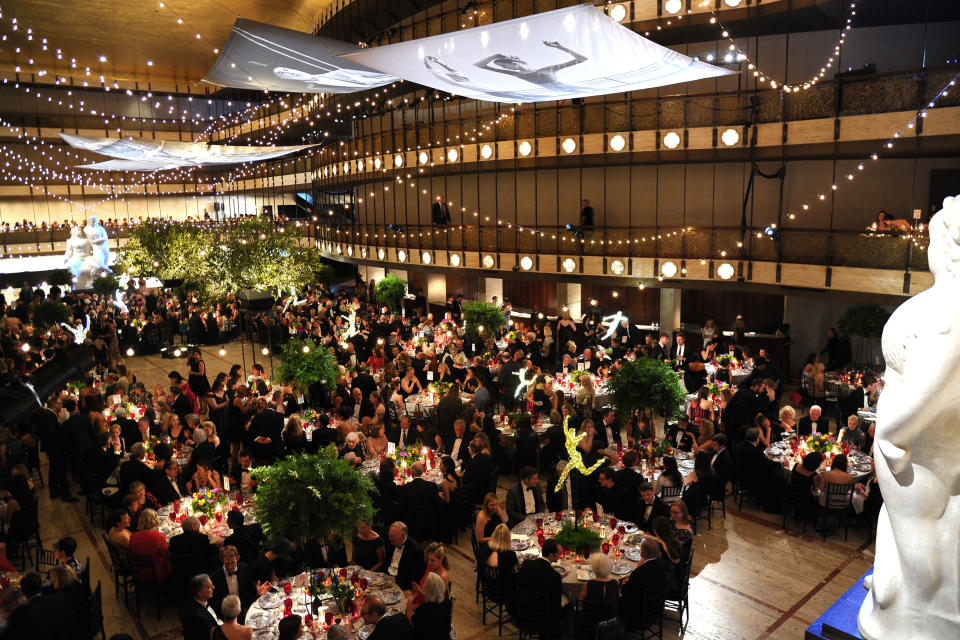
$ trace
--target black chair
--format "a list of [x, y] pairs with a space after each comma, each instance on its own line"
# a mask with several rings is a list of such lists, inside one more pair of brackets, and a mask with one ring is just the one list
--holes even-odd
[[678, 486], [665, 486], [662, 488], [661, 499], [668, 505], [680, 499], [684, 489], [683, 484]]
[[475, 592], [476, 595], [475, 602], [479, 603], [481, 593], [481, 581], [479, 560], [480, 554], [480, 548], [475, 533], [475, 528], [471, 525], [470, 530], [471, 547], [474, 554], [476, 579]]
[[102, 590], [101, 583], [98, 581], [97, 587], [91, 594], [88, 601], [87, 621], [87, 634], [85, 637], [91, 640], [101, 636], [105, 640], [107, 639], [104, 626], [104, 622], [102, 602]]
[[7, 545], [8, 557], [12, 563], [14, 559], [19, 559], [21, 570], [25, 571], [27, 561], [34, 562], [34, 548], [42, 548], [42, 542], [40, 537], [38, 507], [38, 501], [35, 496], [28, 507], [15, 514], [7, 533]]
[[45, 487], [44, 479], [40, 469], [39, 444], [32, 447], [25, 447], [26, 449], [27, 466], [30, 472], [31, 478], [35, 478], [41, 487]]
[[723, 521], [726, 515], [725, 503], [727, 495], [727, 489], [728, 479], [719, 477], [714, 475], [711, 482], [710, 497], [710, 505], [711, 517], [714, 508], [719, 502], [719, 507]]
[[853, 484], [831, 484], [827, 485], [826, 492], [825, 505], [817, 504], [817, 523], [816, 528], [822, 538], [826, 540], [828, 523], [835, 521], [838, 526], [844, 526], [844, 540], [848, 540], [849, 516], [852, 510]]
[[629, 606], [624, 613], [627, 633], [639, 634], [641, 640], [648, 638], [647, 633], [651, 633], [649, 637], [663, 638], [663, 630], [664, 593], [659, 589], [649, 586], [644, 588], [641, 601], [638, 606]]
[[114, 505], [114, 497], [110, 496], [104, 495], [103, 490], [106, 485], [98, 474], [85, 472], [81, 471], [80, 475], [81, 493], [84, 495], [86, 512], [92, 521], [99, 516], [101, 527], [105, 524], [108, 513]]
[[39, 573], [42, 573], [42, 566], [52, 567], [57, 564], [55, 557], [55, 551], [51, 549], [50, 550], [44, 549], [42, 545], [39, 545], [36, 551], [36, 561], [34, 565], [35, 570]]
[[509, 597], [503, 590], [498, 567], [483, 566], [478, 568], [478, 575], [480, 587], [479, 591], [482, 598], [481, 610], [482, 616], [482, 625], [486, 626], [486, 617], [488, 613], [496, 617], [498, 625], [498, 635], [502, 635], [504, 616], [504, 610], [507, 605]]
[[596, 640], [613, 637], [622, 632], [622, 625], [616, 618], [616, 606], [611, 611], [609, 602], [585, 600], [578, 600], [575, 605], [573, 615], [573, 623], [574, 639], [579, 640]]
[[459, 532], [468, 528], [472, 528], [474, 517], [474, 497], [476, 493], [476, 488], [470, 485], [464, 485], [453, 492], [452, 507], [453, 526], [452, 530], [455, 543], [458, 542]]
[[115, 584], [115, 599], [119, 600], [120, 589], [123, 588], [124, 602], [127, 603], [130, 588], [134, 586], [132, 565], [128, 554], [125, 549], [119, 548], [111, 542], [104, 534], [102, 538], [107, 549], [111, 560], [111, 565], [110, 570], [113, 576]]
[[553, 595], [543, 591], [536, 591], [517, 587], [516, 608], [517, 614], [513, 619], [519, 631], [519, 640], [528, 637], [532, 638], [537, 636], [542, 640], [548, 640], [555, 637], [560, 638], [560, 621], [557, 615], [551, 615], [550, 599]]
[[155, 569], [153, 556], [138, 554], [130, 554], [131, 567], [134, 581], [137, 612], [137, 618], [141, 617], [141, 606], [143, 601], [152, 601], [156, 603], [158, 620], [161, 619], [163, 605], [166, 599], [166, 592], [168, 587], [165, 583], [160, 581]]
[[90, 557], [88, 556], [84, 565], [83, 566], [81, 573], [78, 577], [83, 585], [86, 594], [90, 592]]
[[681, 631], [685, 630], [685, 628], [689, 620], [689, 583], [694, 554], [694, 550], [692, 546], [682, 569], [681, 582], [675, 590], [668, 590], [663, 597], [663, 607], [677, 612], [679, 620], [681, 624]]
[[489, 477], [487, 487], [486, 486], [487, 492], [494, 493], [494, 495], [497, 491], [497, 484], [500, 470], [498, 466], [495, 465], [492, 470]]
[[814, 503], [814, 499], [809, 484], [795, 482], [793, 480], [796, 474], [792, 474], [784, 495], [782, 524], [782, 528], [786, 528], [787, 521], [788, 517], [792, 518], [801, 522], [802, 526], [802, 532], [805, 533]]
[[73, 612], [67, 616], [53, 623], [50, 628], [49, 640], [73, 640], [75, 633], [76, 620]]
[[695, 482], [686, 486], [683, 496], [683, 500], [686, 505], [691, 518], [691, 524], [695, 535], [697, 531], [697, 522], [700, 520], [706, 520], [708, 524], [708, 530], [712, 528], [712, 514], [711, 501], [708, 487], [706, 486], [710, 479], [702, 481]]

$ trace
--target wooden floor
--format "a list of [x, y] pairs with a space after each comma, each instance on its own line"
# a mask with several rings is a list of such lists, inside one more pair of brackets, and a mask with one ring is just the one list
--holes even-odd
[[[690, 588], [690, 621], [682, 635], [676, 621], [666, 620], [665, 637], [691, 640], [760, 639], [767, 638], [802, 639], [804, 629], [872, 565], [874, 546], [862, 530], [850, 529], [849, 541], [843, 541], [842, 532], [824, 541], [808, 527], [808, 534], [780, 527], [780, 517], [762, 513], [756, 504], [745, 503], [743, 511], [737, 510], [732, 498], [727, 500], [726, 520], [715, 517], [712, 531], [702, 531], [694, 540], [695, 556]], [[102, 581], [107, 635], [124, 631], [144, 640], [166, 640], [180, 637], [177, 614], [169, 607], [158, 621], [155, 607], [146, 605], [139, 620], [125, 604], [116, 600], [109, 571], [109, 559], [101, 539], [102, 530], [93, 527], [85, 515], [82, 502], [73, 505], [50, 500], [45, 490], [39, 489], [41, 534], [47, 549], [62, 535], [71, 535], [79, 541], [78, 559], [91, 558], [92, 585]], [[463, 535], [449, 553], [451, 579], [456, 597], [453, 620], [460, 640], [497, 637], [496, 623], [481, 624], [479, 606], [475, 605], [473, 564], [468, 535]], [[150, 388], [158, 382], [166, 382], [166, 373], [175, 368], [185, 373], [185, 361], [162, 360], [158, 357], [128, 359], [128, 365]], [[204, 355], [210, 378], [239, 360], [239, 344], [227, 346], [227, 357], [220, 358], [214, 350]], [[500, 486], [501, 500], [514, 478], [502, 477]], [[509, 625], [504, 628], [504, 637], [516, 636], [516, 630]], [[246, 354], [248, 367], [252, 364], [248, 344]]]

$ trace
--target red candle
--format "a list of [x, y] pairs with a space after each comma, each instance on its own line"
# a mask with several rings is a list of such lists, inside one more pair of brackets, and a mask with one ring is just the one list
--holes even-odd
[[289, 596], [292, 594], [293, 588], [291, 583], [289, 582], [285, 582], [282, 586], [285, 595]]
[[608, 543], [603, 543], [602, 546], [602, 550], [604, 554], [608, 554], [608, 553], [610, 549], [610, 544]]
[[176, 522], [177, 520], [177, 515], [175, 512], [171, 511], [168, 515], [169, 515], [169, 518], [172, 522]]
[[208, 518], [205, 514], [199, 515], [199, 519], [201, 526], [205, 526], [207, 522]]
[[541, 517], [537, 517], [536, 520], [536, 526], [538, 531], [542, 530], [543, 526], [543, 518]]
[[556, 511], [554, 515], [557, 522], [560, 522], [562, 519], [562, 514], [560, 511]]
[[611, 517], [609, 522], [611, 529], [615, 529], [617, 526], [617, 520], [615, 517]]

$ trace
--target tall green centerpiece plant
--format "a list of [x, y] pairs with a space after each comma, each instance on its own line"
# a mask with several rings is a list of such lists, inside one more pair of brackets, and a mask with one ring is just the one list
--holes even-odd
[[375, 285], [374, 298], [379, 302], [387, 306], [392, 311], [396, 312], [400, 310], [402, 303], [407, 291], [407, 282], [393, 274], [388, 274]]
[[467, 301], [462, 308], [466, 335], [472, 340], [477, 341], [492, 336], [497, 337], [505, 321], [502, 309], [498, 306], [484, 301]]
[[120, 288], [120, 284], [117, 278], [112, 274], [109, 273], [96, 278], [93, 282], [92, 285], [93, 292], [105, 298], [113, 298], [116, 291]]
[[72, 319], [72, 314], [70, 309], [65, 303], [54, 300], [49, 300], [33, 304], [31, 308], [31, 322], [38, 331], [45, 331], [62, 323], [70, 324]]
[[685, 399], [685, 394], [678, 375], [666, 362], [649, 358], [639, 357], [632, 361], [624, 361], [622, 365], [613, 372], [607, 383], [611, 402], [619, 416], [626, 419], [637, 411], [648, 411], [655, 412], [668, 419], [676, 415]]
[[299, 392], [307, 393], [313, 385], [322, 384], [329, 390], [334, 390], [339, 373], [337, 360], [330, 349], [312, 339], [308, 338], [303, 340], [290, 340], [284, 345], [279, 357], [279, 363], [274, 369], [274, 379], [282, 384], [290, 384]]
[[359, 520], [370, 521], [375, 513], [370, 493], [375, 491], [372, 481], [346, 460], [339, 458], [335, 446], [331, 445], [315, 454], [301, 454], [290, 456], [271, 465], [254, 469], [253, 476], [258, 482], [253, 502], [257, 519], [268, 536], [283, 536], [295, 542], [302, 549], [308, 541], [321, 539], [331, 541], [351, 538], [357, 532]]

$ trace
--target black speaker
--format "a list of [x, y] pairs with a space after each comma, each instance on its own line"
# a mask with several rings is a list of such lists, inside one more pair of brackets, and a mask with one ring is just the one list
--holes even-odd
[[95, 363], [92, 351], [87, 347], [80, 345], [69, 345], [53, 359], [42, 366], [24, 379], [9, 377], [0, 389], [0, 427], [21, 422], [41, 408], [43, 400], [66, 385], [69, 380], [80, 378], [93, 368]]

